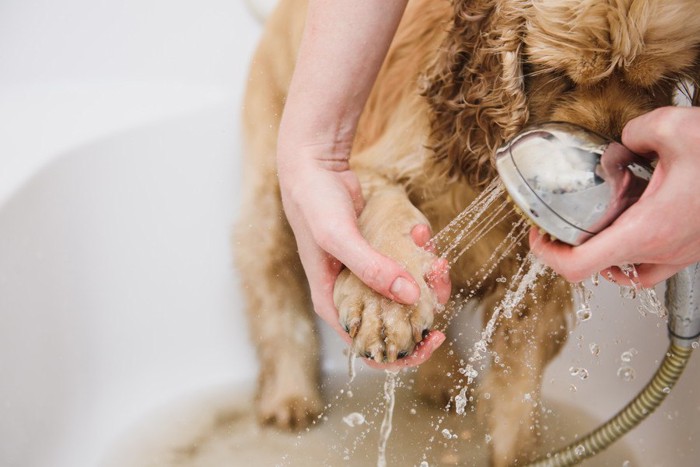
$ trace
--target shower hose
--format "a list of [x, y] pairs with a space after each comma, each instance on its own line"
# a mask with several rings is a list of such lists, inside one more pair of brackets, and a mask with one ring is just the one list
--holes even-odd
[[576, 465], [586, 459], [593, 456], [602, 451], [635, 427], [656, 409], [660, 405], [671, 390], [681, 375], [692, 353], [692, 347], [679, 345], [672, 341], [664, 358], [652, 379], [630, 403], [608, 421], [584, 437], [555, 452], [551, 453], [527, 465], [534, 467], [555, 467]]

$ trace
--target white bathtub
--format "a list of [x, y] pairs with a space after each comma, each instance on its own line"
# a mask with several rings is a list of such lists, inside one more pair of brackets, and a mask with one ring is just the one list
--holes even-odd
[[[189, 395], [222, 385], [252, 382], [256, 369], [229, 250], [228, 235], [238, 208], [238, 170], [240, 158], [238, 116], [246, 66], [260, 29], [240, 1], [176, 2], [161, 0], [97, 3], [86, 0], [23, 2], [13, 1], [0, 4], [0, 318], [0, 466], [97, 466], [116, 442], [153, 411]], [[653, 317], [641, 318], [633, 303], [619, 298], [616, 290], [601, 285], [597, 290], [593, 318], [573, 331], [565, 352], [548, 371], [544, 381], [546, 398], [585, 408], [594, 419], [602, 420], [624, 405], [649, 377], [666, 347], [665, 328]], [[696, 355], [680, 383], [659, 411], [624, 440], [633, 451], [632, 466], [692, 466], [700, 454], [700, 364]], [[638, 376], [628, 383], [616, 377], [621, 352], [633, 347], [639, 350], [632, 363]], [[324, 331], [327, 370], [344, 367], [339, 340]], [[570, 366], [586, 367], [591, 375], [585, 382], [568, 375]], [[587, 349], [592, 341], [601, 346], [597, 359]]]

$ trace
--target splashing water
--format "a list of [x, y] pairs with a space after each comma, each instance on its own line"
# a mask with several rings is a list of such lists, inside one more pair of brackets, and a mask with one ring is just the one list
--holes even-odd
[[620, 270], [629, 278], [631, 286], [633, 290], [630, 294], [632, 299], [636, 294], [640, 295], [640, 305], [638, 309], [641, 314], [644, 315], [648, 312], [661, 318], [665, 318], [669, 315], [663, 303], [658, 298], [654, 289], [642, 287], [639, 283], [639, 278], [638, 273], [634, 265], [627, 264], [625, 265], [619, 266]]
[[629, 382], [635, 379], [636, 373], [634, 369], [634, 368], [627, 366], [623, 366], [619, 368], [617, 372], [617, 376], [626, 382]]
[[[514, 288], [509, 289], [502, 300], [495, 308], [486, 326], [482, 331], [480, 339], [473, 345], [469, 363], [458, 370], [467, 377], [466, 385], [460, 388], [459, 396], [466, 398], [466, 390], [474, 381], [478, 375], [478, 371], [474, 368], [473, 364], [484, 359], [486, 353], [495, 331], [497, 322], [501, 316], [509, 319], [527, 292], [533, 288], [538, 277], [548, 269], [530, 253], [526, 257], [518, 270], [511, 279], [511, 284], [517, 284]], [[454, 402], [463, 408], [462, 404], [465, 399]]]
[[569, 370], [570, 375], [573, 376], [577, 377], [582, 380], [586, 380], [588, 378], [589, 374], [588, 370], [585, 368], [570, 367]]
[[365, 419], [364, 415], [358, 412], [354, 412], [342, 418], [342, 421], [348, 425], [348, 426], [353, 427], [361, 425], [365, 423]]
[[467, 387], [462, 387], [458, 395], [455, 396], [455, 407], [456, 413], [461, 415], [465, 413], [465, 409], [467, 404], [467, 397], [466, 393]]
[[576, 312], [576, 316], [579, 323], [587, 321], [592, 317], [592, 313], [591, 308], [590, 301], [592, 297], [592, 291], [586, 288], [584, 284], [581, 282], [574, 285], [574, 292], [578, 303], [578, 307]]
[[627, 363], [631, 362], [632, 358], [636, 355], [639, 353], [638, 352], [635, 348], [632, 348], [628, 350], [623, 352], [620, 356], [620, 360], [623, 362]]

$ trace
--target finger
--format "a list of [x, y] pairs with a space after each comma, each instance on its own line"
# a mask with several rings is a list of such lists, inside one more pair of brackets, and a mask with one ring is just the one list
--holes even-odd
[[623, 144], [632, 151], [640, 155], [655, 154], [665, 154], [666, 145], [670, 139], [675, 139], [678, 130], [677, 127], [679, 123], [677, 120], [678, 110], [673, 108], [666, 107], [657, 109], [639, 116], [629, 121], [623, 129], [621, 137]]
[[532, 229], [529, 238], [532, 253], [555, 271], [571, 282], [580, 282], [597, 272], [616, 264], [626, 264], [634, 262], [634, 252], [629, 251], [633, 246], [632, 239], [639, 236], [635, 216], [629, 216], [627, 211], [612, 225], [600, 233], [594, 236], [581, 245], [574, 247], [559, 241], [549, 239], [547, 235], [540, 234], [536, 229]]
[[416, 224], [411, 231], [411, 236], [415, 243], [420, 247], [426, 247], [431, 237], [431, 230], [429, 226], [425, 224]]
[[529, 236], [529, 241], [531, 252], [540, 260], [546, 264], [556, 272], [571, 282], [576, 282], [581, 280], [578, 276], [581, 272], [573, 270], [576, 265], [571, 263], [572, 251], [572, 247], [564, 243], [548, 239], [546, 235], [541, 233], [538, 228], [531, 228]]
[[415, 281], [407, 271], [395, 261], [373, 249], [355, 227], [342, 232], [337, 232], [328, 238], [321, 246], [345, 265], [369, 287], [386, 297], [401, 303], [411, 305], [416, 303], [420, 296], [420, 290]]
[[430, 287], [435, 291], [438, 302], [439, 303], [444, 305], [449, 300], [451, 293], [451, 281], [449, 273], [449, 264], [447, 260], [443, 258], [440, 258], [433, 263], [431, 271], [426, 278], [429, 287]]
[[401, 359], [389, 364], [381, 364], [369, 359], [364, 359], [365, 363], [372, 368], [376, 369], [394, 371], [409, 367], [417, 366], [428, 360], [436, 349], [440, 347], [447, 337], [441, 331], [433, 330], [416, 346], [413, 353], [405, 358]]
[[[636, 266], [638, 277], [638, 283], [645, 288], [651, 288], [663, 281], [669, 278], [684, 268], [686, 266], [680, 265], [656, 264], [642, 264]], [[619, 283], [624, 285], [624, 281]]]

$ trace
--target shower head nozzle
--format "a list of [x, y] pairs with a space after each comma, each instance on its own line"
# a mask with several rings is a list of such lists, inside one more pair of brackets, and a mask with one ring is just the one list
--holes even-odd
[[551, 122], [526, 129], [501, 147], [496, 153], [496, 168], [510, 197], [522, 213], [538, 227], [560, 240], [573, 245], [579, 245], [612, 223], [622, 212], [639, 199], [651, 176], [652, 170], [647, 161], [634, 154], [621, 144], [586, 129], [569, 123]]

